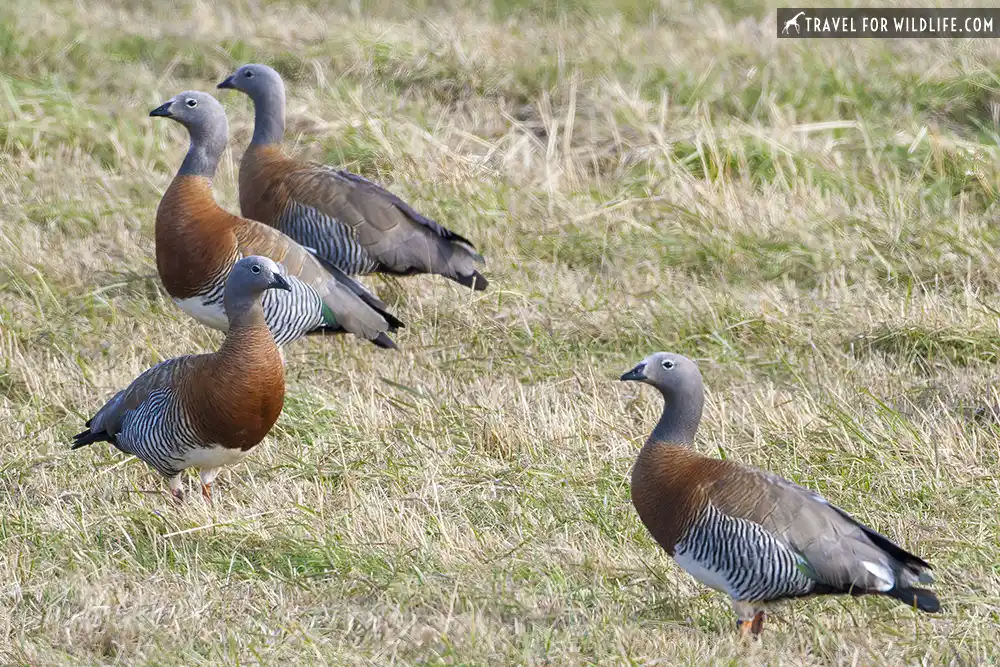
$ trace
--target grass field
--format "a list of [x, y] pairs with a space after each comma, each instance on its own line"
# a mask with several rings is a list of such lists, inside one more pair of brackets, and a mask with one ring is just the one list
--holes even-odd
[[[773, 6], [616, 0], [449, 0], [282, 3], [7, 0], [0, 13], [0, 664], [725, 664], [965, 665], [1000, 662], [1000, 447], [995, 380], [1000, 356], [1000, 228], [996, 225], [1000, 174], [1000, 44], [996, 41], [776, 41]], [[289, 84], [289, 146], [298, 155], [339, 164], [384, 183], [429, 215], [474, 240], [488, 260], [489, 291], [474, 294], [438, 277], [367, 280], [408, 324], [392, 353], [347, 338], [302, 341], [287, 348], [289, 393], [278, 426], [246, 462], [220, 474], [214, 506], [202, 503], [192, 474], [189, 501], [177, 508], [155, 472], [104, 444], [71, 453], [68, 440], [109, 396], [159, 359], [216, 348], [222, 336], [194, 323], [167, 299], [156, 276], [152, 233], [155, 207], [187, 148], [184, 130], [147, 112], [182, 89], [210, 89], [239, 63], [268, 61]], [[616, 377], [656, 349], [678, 351], [699, 360], [709, 389], [700, 451], [765, 467], [814, 489], [934, 564], [944, 612], [934, 618], [881, 599], [820, 599], [779, 607], [759, 644], [746, 648], [736, 639], [728, 600], [694, 583], [650, 539], [628, 501], [629, 468], [660, 411], [659, 396]], [[230, 115], [232, 141], [215, 184], [219, 203], [236, 212], [235, 167], [252, 130], [249, 100], [218, 91]]]

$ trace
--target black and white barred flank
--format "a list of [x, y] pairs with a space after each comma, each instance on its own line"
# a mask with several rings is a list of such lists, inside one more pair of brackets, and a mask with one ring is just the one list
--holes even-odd
[[148, 464], [166, 478], [173, 477], [189, 466], [185, 461], [192, 450], [206, 446], [195, 432], [179, 400], [171, 389], [165, 388], [153, 391], [138, 407], [124, 414], [119, 432], [114, 441], [115, 446], [123, 452], [134, 455]]
[[[324, 326], [332, 326], [336, 324], [332, 319], [332, 313], [326, 310], [328, 316], [324, 317], [324, 305], [318, 293], [312, 288], [293, 276], [289, 276], [283, 272], [292, 290], [267, 290], [262, 296], [262, 306], [266, 323], [278, 346], [284, 345]], [[216, 278], [207, 291], [197, 296], [206, 312], [212, 313], [212, 321], [206, 321], [193, 312], [191, 314], [200, 321], [216, 328], [228, 327], [224, 306], [224, 290], [229, 271], [224, 275]], [[212, 322], [218, 322], [219, 326], [215, 326]], [[186, 311], [185, 304], [180, 304]]]
[[706, 509], [677, 544], [674, 555], [679, 565], [705, 584], [728, 593], [734, 600], [751, 601], [763, 601], [805, 595], [815, 588], [816, 583], [803, 572], [801, 556], [758, 524], [747, 520], [728, 516], [709, 504]]
[[265, 320], [278, 346], [283, 345], [325, 325], [335, 325], [334, 321], [324, 319], [324, 306], [322, 300], [316, 291], [293, 277], [286, 276], [292, 291], [268, 290], [262, 295], [262, 304]]
[[279, 228], [286, 234], [301, 244], [315, 250], [318, 255], [349, 275], [362, 275], [371, 273], [380, 267], [380, 263], [372, 257], [357, 239], [355, 232], [348, 225], [343, 224], [312, 207], [290, 200], [279, 221]]

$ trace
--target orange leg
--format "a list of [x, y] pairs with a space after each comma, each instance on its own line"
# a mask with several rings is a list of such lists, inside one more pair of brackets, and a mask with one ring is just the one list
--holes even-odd
[[201, 488], [203, 497], [205, 501], [211, 503], [212, 501], [212, 495], [211, 491], [212, 487], [212, 483], [203, 483]]
[[734, 608], [737, 613], [737, 629], [742, 639], [758, 639], [763, 629], [764, 621], [766, 617], [765, 612], [754, 608], [751, 604], [739, 602], [734, 602]]

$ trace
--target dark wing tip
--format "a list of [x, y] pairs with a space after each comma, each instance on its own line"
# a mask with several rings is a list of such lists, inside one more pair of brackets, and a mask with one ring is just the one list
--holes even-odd
[[386, 321], [389, 326], [390, 332], [394, 332], [401, 328], [405, 328], [405, 323], [386, 310], [379, 309], [379, 312]]
[[470, 275], [459, 275], [451, 278], [456, 282], [464, 286], [469, 287], [476, 291], [483, 291], [489, 286], [489, 282], [479, 271], [475, 271]]
[[111, 440], [106, 433], [95, 433], [88, 429], [73, 436], [73, 442], [71, 450], [75, 450], [95, 442], [104, 441], [111, 441]]
[[385, 332], [381, 332], [372, 342], [378, 347], [384, 349], [396, 349], [397, 347], [395, 343], [389, 337]]
[[349, 275], [329, 260], [317, 254], [309, 253], [320, 262], [336, 281], [349, 289], [367, 305], [379, 313], [388, 324], [390, 331], [395, 331], [400, 328], [404, 328], [405, 324], [387, 310], [387, 306], [365, 286], [353, 277]]
[[925, 589], [915, 588], [905, 588], [901, 589], [895, 589], [889, 593], [893, 597], [910, 606], [928, 613], [936, 613], [940, 611], [940, 603], [934, 592]]

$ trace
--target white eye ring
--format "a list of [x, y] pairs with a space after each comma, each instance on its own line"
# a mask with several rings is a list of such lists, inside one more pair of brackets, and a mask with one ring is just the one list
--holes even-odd
[[186, 100], [186, 104], [189, 108], [193, 108], [197, 106], [198, 103], [196, 99], [190, 98]]
[[247, 70], [245, 73], [245, 77], [248, 78], [253, 78], [254, 74], [252, 70]]
[[251, 271], [256, 274], [260, 273], [260, 267], [256, 265], [254, 265], [251, 267]]
[[661, 366], [666, 370], [670, 370], [674, 368], [675, 364], [672, 360], [667, 359], [663, 361], [662, 360]]

